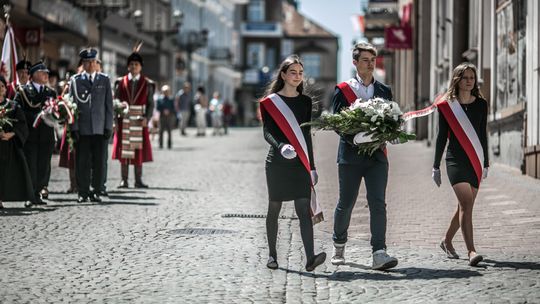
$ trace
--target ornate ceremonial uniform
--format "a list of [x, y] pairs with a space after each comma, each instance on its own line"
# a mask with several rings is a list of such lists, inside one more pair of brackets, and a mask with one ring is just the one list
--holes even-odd
[[[104, 156], [104, 149], [106, 149], [106, 143], [112, 132], [113, 113], [112, 94], [110, 79], [106, 74], [94, 72], [90, 74], [85, 71], [73, 76], [70, 80], [70, 94], [73, 98], [73, 102], [77, 104], [78, 111], [78, 118], [71, 127], [72, 134], [76, 142], [75, 148], [76, 152], [76, 173], [79, 195], [78, 202], [83, 202], [89, 199], [93, 201], [100, 202], [101, 200], [98, 195], [103, 183], [103, 172], [104, 164], [107, 160]], [[96, 60], [97, 51], [93, 49], [81, 51], [79, 55], [84, 60]], [[90, 184], [92, 185], [93, 191], [90, 191]]]
[[[154, 103], [153, 98], [155, 85], [153, 81], [141, 74], [134, 76], [129, 74], [117, 79], [115, 83], [115, 98], [128, 103], [129, 107], [128, 113], [125, 117], [117, 119], [116, 131], [114, 136], [112, 158], [120, 161], [121, 165], [121, 175], [122, 181], [120, 185], [121, 188], [127, 188], [128, 184], [128, 168], [129, 164], [133, 164], [135, 168], [135, 187], [142, 188], [148, 187], [142, 181], [142, 163], [153, 161], [150, 138], [147, 124], [143, 124], [144, 119], [149, 122], [153, 113]], [[128, 66], [131, 61], [139, 61], [142, 65], [142, 57], [137, 53], [133, 53], [128, 59]]]
[[[48, 185], [50, 177], [51, 167], [50, 163], [54, 149], [55, 141], [54, 128], [42, 122], [35, 127], [33, 125], [47, 100], [57, 98], [57, 93], [51, 88], [45, 85], [41, 85], [32, 81], [27, 84], [19, 87], [14, 99], [24, 112], [29, 132], [27, 140], [24, 146], [24, 151], [30, 172], [35, 195], [34, 203], [42, 203], [39, 192]], [[32, 67], [31, 74], [40, 71], [48, 71], [43, 63], [38, 63]]]

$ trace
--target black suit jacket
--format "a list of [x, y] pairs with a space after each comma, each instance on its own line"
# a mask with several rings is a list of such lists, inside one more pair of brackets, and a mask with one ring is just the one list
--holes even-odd
[[20, 87], [15, 96], [14, 101], [17, 102], [24, 112], [29, 131], [28, 142], [35, 142], [50, 143], [55, 141], [54, 128], [47, 125], [43, 122], [39, 124], [37, 128], [32, 127], [36, 118], [41, 111], [44, 104], [50, 97], [57, 98], [57, 92], [46, 85], [41, 93], [37, 91], [32, 83], [29, 83]]
[[[381, 149], [377, 150], [371, 157], [367, 155], [359, 155], [357, 146], [353, 144], [354, 135], [347, 135], [345, 136], [341, 136], [338, 148], [337, 162], [340, 164], [358, 164], [371, 158], [375, 158], [380, 161], [387, 162], [387, 158]], [[348, 107], [349, 104], [343, 93], [340, 89], [336, 86], [332, 101], [334, 113], [339, 113], [344, 107]], [[390, 88], [386, 85], [376, 80], [374, 82], [374, 98], [378, 97], [389, 100], [393, 100], [393, 96]]]

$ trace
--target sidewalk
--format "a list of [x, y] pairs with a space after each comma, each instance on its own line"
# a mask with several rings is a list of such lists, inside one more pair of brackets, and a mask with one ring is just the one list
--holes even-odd
[[[446, 260], [437, 245], [456, 203], [446, 179], [440, 189], [433, 185], [430, 175], [432, 151], [419, 142], [390, 147], [390, 178], [387, 195], [388, 213], [388, 245], [390, 253], [399, 258], [400, 264], [393, 270], [385, 272], [370, 271], [369, 222], [363, 189], [354, 212], [347, 251], [348, 265], [336, 267], [328, 261], [313, 273], [307, 273], [298, 224], [292, 203], [284, 203], [278, 242], [279, 270], [271, 271], [265, 267], [267, 256], [265, 221], [267, 193], [264, 172], [264, 160], [268, 148], [260, 129], [232, 129], [230, 136], [197, 138], [193, 136], [185, 138], [175, 137], [172, 150], [154, 150], [155, 162], [144, 166], [144, 180], [152, 188], [119, 190], [113, 189], [119, 182], [119, 164], [109, 162], [109, 182], [111, 196], [101, 204], [77, 204], [75, 195], [62, 194], [68, 187], [68, 170], [57, 168], [55, 158], [50, 188], [52, 201], [45, 207], [26, 210], [18, 203], [6, 204], [8, 208], [0, 212], [0, 259], [0, 303], [55, 303], [62, 302], [93, 303], [398, 303], [469, 302], [519, 303], [540, 301], [540, 240], [539, 204], [540, 182], [501, 166], [494, 166], [481, 190], [475, 210], [475, 235], [478, 251], [488, 256], [480, 268], [469, 268], [465, 260]], [[316, 251], [324, 250], [331, 256], [332, 215], [337, 197], [336, 135], [322, 131], [314, 136], [317, 166], [319, 173], [318, 197], [323, 204], [326, 221], [315, 226]], [[455, 244], [459, 253], [464, 257], [464, 246], [458, 233]]]

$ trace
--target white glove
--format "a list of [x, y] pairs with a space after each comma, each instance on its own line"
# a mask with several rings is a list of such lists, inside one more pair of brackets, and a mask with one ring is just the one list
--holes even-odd
[[440, 169], [433, 168], [432, 171], [432, 178], [435, 183], [438, 186], [436, 187], [440, 187], [441, 183], [441, 174]]
[[486, 168], [483, 168], [482, 177], [483, 181], [484, 180], [488, 177], [488, 167], [484, 167]]
[[393, 145], [401, 144], [401, 142], [399, 138], [397, 138], [388, 142]]
[[315, 186], [318, 182], [318, 175], [316, 170], [311, 170], [311, 175], [312, 185]]
[[372, 137], [372, 135], [366, 135], [367, 132], [358, 132], [354, 137], [353, 142], [356, 146], [357, 145], [364, 143], [372, 142], [374, 141]]
[[289, 144], [284, 144], [280, 150], [280, 151], [283, 157], [287, 159], [292, 159], [296, 157], [297, 155], [297, 154], [293, 146]]

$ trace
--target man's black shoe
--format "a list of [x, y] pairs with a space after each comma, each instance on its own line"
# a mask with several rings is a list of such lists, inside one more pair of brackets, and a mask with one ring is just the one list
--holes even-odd
[[94, 193], [93, 193], [89, 195], [89, 198], [91, 202], [95, 202], [100, 203], [102, 202], [102, 199], [99, 197], [100, 196]]
[[38, 194], [40, 193], [36, 194], [36, 197], [34, 201], [33, 200], [33, 205], [47, 205], [47, 203], [42, 200], [40, 194]]
[[99, 196], [108, 197], [109, 195], [107, 191], [106, 190], [102, 190], [100, 191], [99, 192]]
[[128, 184], [127, 180], [122, 180], [117, 188], [128, 188]]
[[79, 195], [77, 201], [79, 203], [83, 203], [88, 201], [88, 197], [87, 196]]
[[148, 185], [145, 184], [141, 181], [135, 183], [135, 188], [148, 188]]

